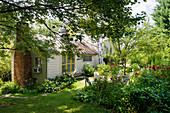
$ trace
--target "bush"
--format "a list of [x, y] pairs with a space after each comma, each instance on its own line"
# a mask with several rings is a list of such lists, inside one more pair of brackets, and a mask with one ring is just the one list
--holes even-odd
[[39, 87], [39, 91], [44, 92], [50, 93], [51, 92], [56, 91], [56, 85], [55, 81], [53, 81], [47, 79], [43, 81], [45, 82], [40, 86], [42, 87]]
[[73, 98], [77, 100], [79, 100], [83, 102], [92, 102], [90, 103], [94, 102], [94, 99], [95, 101], [97, 96], [92, 93], [88, 92], [87, 92], [84, 90], [79, 90], [74, 94]]
[[17, 93], [18, 92], [20, 88], [18, 84], [15, 82], [7, 81], [9, 82], [5, 82], [4, 85], [1, 86], [1, 93], [4, 94], [13, 93]]
[[107, 81], [107, 80], [106, 76], [105, 78], [100, 78], [99, 80], [95, 79], [94, 83], [90, 86], [85, 87], [85, 88], [80, 91], [76, 92], [74, 96], [74, 99], [78, 99], [84, 102], [95, 102], [104, 106], [107, 108], [108, 108], [121, 109], [116, 107], [122, 105], [121, 99], [123, 94], [123, 91], [121, 89], [124, 85], [124, 83], [122, 79], [122, 77], [115, 77], [111, 78], [111, 81]]
[[124, 85], [124, 79], [123, 81], [124, 76], [120, 76], [118, 77], [114, 75], [114, 77], [110, 78], [112, 80], [108, 81], [106, 77], [105, 78], [95, 79], [93, 84], [90, 86], [88, 86], [81, 90], [76, 93], [75, 92], [74, 98], [80, 100], [84, 102], [94, 102], [102, 105], [106, 107], [106, 108], [110, 108], [113, 109], [113, 112], [168, 112], [170, 104], [169, 99], [170, 98], [169, 91], [169, 85], [170, 77], [169, 79], [170, 71], [170, 67], [164, 65], [156, 66], [154, 65], [146, 67], [146, 65], [143, 69], [139, 69], [139, 67], [134, 65], [134, 72], [132, 76], [132, 80], [129, 85]]
[[46, 79], [42, 85], [38, 87], [39, 91], [39, 92], [43, 92], [50, 93], [56, 91], [58, 91], [70, 85], [74, 82], [75, 82], [75, 78], [70, 75], [66, 74], [61, 76], [56, 76], [56, 78], [54, 79]]
[[142, 84], [147, 84], [147, 85], [154, 82], [159, 79], [160, 80], [169, 81], [170, 79], [170, 75], [169, 77], [170, 73], [170, 67], [163, 65], [157, 66], [153, 65], [151, 66], [146, 66], [141, 70], [143, 71], [134, 71], [134, 72], [131, 78], [137, 82], [135, 83], [142, 82], [144, 83]]
[[4, 84], [1, 78], [0, 79], [0, 87]]
[[119, 71], [123, 69], [121, 66], [113, 66], [101, 64], [99, 65], [97, 65], [97, 73], [98, 71], [100, 75], [106, 76], [111, 75], [109, 76], [116, 75], [114, 76], [119, 75], [120, 75]]
[[[137, 83], [135, 82], [132, 83], [127, 86], [124, 87], [124, 96], [125, 96], [127, 100], [126, 100], [131, 108], [133, 108], [134, 111], [147, 112], [154, 112], [152, 111], [159, 112], [167, 112], [169, 108], [168, 109], [169, 104], [169, 100], [170, 96], [168, 94], [169, 90], [169, 86], [167, 85], [170, 83], [160, 80], [156, 80], [153, 82], [151, 78], [151, 80], [147, 79], [148, 80], [150, 80], [146, 83], [140, 82], [138, 81]], [[147, 84], [148, 83], [150, 84]]]
[[72, 83], [76, 81], [74, 77], [68, 74], [64, 74], [61, 76], [56, 76], [55, 81], [60, 82], [67, 82], [71, 84]]
[[20, 88], [18, 84], [15, 82], [7, 81], [9, 82], [5, 82], [0, 88], [0, 94], [4, 94], [13, 93], [11, 94], [18, 93], [33, 94], [38, 93], [38, 89], [36, 87], [29, 89], [31, 88]]
[[99, 75], [105, 75], [105, 76], [109, 74], [111, 67], [109, 65], [99, 64], [101, 65], [97, 65], [97, 70], [99, 73]]
[[4, 82], [6, 83], [1, 82], [1, 78], [0, 81], [0, 94], [15, 93], [21, 93], [30, 94], [34, 94], [42, 92], [49, 93], [56, 91], [58, 91], [70, 85], [74, 82], [76, 81], [75, 78], [70, 75], [66, 74], [61, 76], [56, 76], [56, 78], [54, 79], [48, 79], [44, 80], [44, 83], [40, 86], [36, 86], [32, 84], [34, 83], [30, 81], [30, 83], [27, 87], [23, 88], [20, 88], [18, 84], [15, 82]]
[[94, 74], [95, 69], [91, 67], [91, 65], [87, 63], [85, 65], [84, 63], [82, 70], [86, 76], [93, 76]]
[[170, 96], [168, 95], [169, 89], [169, 85], [170, 77], [169, 79], [170, 72], [170, 68], [167, 66], [163, 65], [157, 66], [153, 65], [151, 66], [145, 66], [142, 71], [137, 72], [133, 74], [133, 78], [132, 76], [134, 82], [124, 88], [125, 90], [125, 95], [129, 98], [127, 98], [130, 105], [135, 111], [148, 112], [154, 111], [157, 112], [167, 112], [168, 110], [169, 102], [169, 98]]

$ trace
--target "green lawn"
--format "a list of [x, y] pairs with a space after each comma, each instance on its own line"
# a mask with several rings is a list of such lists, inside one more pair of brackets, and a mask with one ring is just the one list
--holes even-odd
[[76, 90], [80, 89], [84, 86], [84, 82], [79, 81], [75, 83], [68, 88], [64, 89], [63, 91], [51, 93], [46, 96], [42, 96], [38, 95], [37, 96], [33, 95], [31, 95], [27, 98], [0, 98], [0, 113], [104, 113], [106, 112], [104, 108], [100, 106], [98, 106], [88, 103], [84, 103], [74, 100], [73, 101], [72, 95]]

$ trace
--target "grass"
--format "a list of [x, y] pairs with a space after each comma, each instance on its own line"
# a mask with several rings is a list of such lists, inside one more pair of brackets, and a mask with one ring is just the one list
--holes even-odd
[[59, 92], [54, 92], [50, 94], [47, 94], [47, 96], [37, 95], [31, 95], [27, 97], [29, 98], [0, 98], [0, 113], [106, 113], [105, 108], [101, 107], [102, 106], [93, 105], [89, 103], [83, 103], [79, 101], [73, 100], [72, 96], [75, 91], [84, 87], [84, 82], [79, 81]]

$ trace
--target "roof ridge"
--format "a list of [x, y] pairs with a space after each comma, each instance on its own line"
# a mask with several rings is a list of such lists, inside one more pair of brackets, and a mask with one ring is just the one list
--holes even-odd
[[[94, 49], [95, 48], [91, 49], [88, 45], [84, 44], [82, 45], [84, 45], [90, 49], [90, 50], [96, 54], [98, 53], [92, 49]], [[88, 41], [87, 43], [89, 44]], [[82, 43], [81, 41], [80, 43]]]

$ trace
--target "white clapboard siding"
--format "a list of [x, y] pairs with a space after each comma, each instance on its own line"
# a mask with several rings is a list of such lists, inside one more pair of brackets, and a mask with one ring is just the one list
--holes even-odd
[[83, 61], [83, 59], [77, 60], [77, 55], [76, 58], [75, 64], [76, 62], [75, 67], [79, 72], [81, 72], [84, 64], [87, 63], [91, 64], [92, 67], [96, 67], [94, 66], [98, 65], [98, 55], [92, 55], [92, 61]]
[[53, 55], [54, 59], [48, 59], [47, 64], [47, 78], [55, 78], [57, 76], [61, 75], [61, 55], [56, 55], [58, 56], [54, 56]]
[[[61, 55], [57, 55], [59, 56], [54, 56], [53, 55], [54, 59], [48, 59], [47, 64], [47, 78], [55, 78], [55, 77], [60, 75], [62, 74], [61, 71]], [[81, 72], [82, 69], [84, 64], [87, 63], [91, 64], [92, 67], [96, 67], [94, 66], [98, 65], [98, 55], [92, 55], [92, 61], [83, 61], [83, 59], [77, 60], [77, 56], [74, 58], [76, 58], [75, 61], [75, 69], [79, 72]]]

